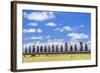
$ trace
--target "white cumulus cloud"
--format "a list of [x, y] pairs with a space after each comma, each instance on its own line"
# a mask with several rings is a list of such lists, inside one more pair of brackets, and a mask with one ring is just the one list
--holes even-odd
[[57, 31], [61, 29], [59, 28], [54, 29]]
[[37, 26], [38, 24], [34, 22], [27, 24], [30, 26]]
[[43, 31], [39, 28], [38, 27], [37, 32], [41, 33]]
[[38, 28], [39, 29], [31, 28], [29, 29], [23, 29], [23, 33], [33, 33], [31, 32], [36, 33], [34, 32], [41, 33], [42, 31], [42, 29]]
[[24, 17], [27, 17], [29, 15], [25, 12], [23, 13]]
[[[31, 36], [33, 37], [28, 37], [24, 38], [24, 40], [42, 40], [44, 38], [41, 36]], [[34, 41], [34, 42], [35, 42], [36, 41]]]
[[52, 22], [48, 22], [46, 25], [46, 26], [50, 26], [55, 27], [56, 25], [56, 24]]
[[31, 39], [36, 40], [40, 40], [44, 38], [41, 36], [34, 36], [29, 39]]
[[46, 38], [50, 38], [49, 34], [48, 36], [47, 34]]
[[79, 26], [82, 28], [85, 26], [83, 25]]
[[64, 42], [66, 40], [62, 39], [54, 39], [54, 41], [59, 42]]
[[66, 31], [71, 31], [73, 29], [69, 26], [64, 26], [62, 29]]
[[61, 32], [68, 31], [72, 31], [72, 27], [68, 26], [65, 26], [61, 28], [56, 28], [55, 31], [60, 31]]
[[64, 30], [62, 29], [58, 30], [61, 32], [64, 32]]
[[23, 32], [24, 33], [36, 32], [36, 29], [32, 28], [28, 29], [24, 29]]
[[25, 17], [30, 20], [43, 21], [49, 19], [55, 18], [55, 17], [53, 12], [32, 12], [29, 14], [24, 12], [24, 17]]
[[71, 32], [73, 33], [69, 33], [67, 36], [71, 37], [73, 39], [82, 39], [86, 38], [87, 40], [88, 36], [89, 35], [82, 33], [77, 33]]

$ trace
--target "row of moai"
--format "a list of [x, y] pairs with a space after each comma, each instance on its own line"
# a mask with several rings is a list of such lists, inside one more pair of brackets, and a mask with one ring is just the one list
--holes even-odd
[[72, 45], [68, 45], [68, 43], [64, 43], [64, 45], [56, 45], [52, 44], [51, 46], [49, 45], [41, 45], [37, 46], [39, 45], [34, 45], [27, 47], [26, 46], [23, 53], [26, 54], [39, 53], [58, 53], [71, 52], [83, 52], [81, 51], [85, 52], [90, 51], [90, 48], [87, 43], [84, 43], [84, 45], [81, 41], [78, 46], [77, 44]]

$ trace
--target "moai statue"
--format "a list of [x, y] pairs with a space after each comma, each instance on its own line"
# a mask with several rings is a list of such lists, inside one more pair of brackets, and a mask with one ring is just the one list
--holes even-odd
[[34, 57], [35, 55], [35, 49], [36, 51], [35, 46], [34, 44], [32, 47], [32, 53], [31, 57]]
[[51, 49], [49, 45], [48, 48], [48, 52], [51, 52]]
[[54, 52], [54, 48], [55, 49], [53, 44], [52, 47], [52, 52]]
[[27, 47], [25, 47], [25, 54], [29, 53], [28, 52]]
[[65, 43], [65, 51], [68, 51], [68, 45], [69, 44]]
[[80, 42], [80, 51], [83, 51], [83, 44], [84, 43]]
[[44, 48], [44, 52], [47, 52], [47, 46], [45, 44]]
[[77, 45], [76, 43], [74, 47], [75, 51], [77, 51]]
[[61, 45], [60, 48], [60, 52], [63, 52], [63, 45]]
[[37, 53], [39, 53], [39, 46], [37, 46], [37, 47], [36, 50], [37, 48]]
[[88, 47], [86, 43], [85, 46], [85, 51], [88, 51]]
[[31, 54], [31, 46], [29, 46], [29, 54]]
[[56, 47], [56, 52], [59, 52], [59, 49], [57, 44]]
[[40, 48], [40, 52], [43, 52], [43, 46], [41, 44]]
[[33, 54], [35, 51], [35, 45], [33, 45], [32, 52]]
[[70, 49], [70, 51], [73, 51], [73, 46], [71, 44]]

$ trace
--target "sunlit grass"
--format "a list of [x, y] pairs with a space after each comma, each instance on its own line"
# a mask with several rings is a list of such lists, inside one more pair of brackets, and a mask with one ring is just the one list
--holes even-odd
[[30, 62], [41, 62], [54, 61], [63, 61], [76, 60], [87, 60], [91, 59], [91, 57], [90, 53], [86, 54], [51, 54], [53, 55], [49, 54], [47, 55], [49, 56], [43, 55], [45, 54], [38, 55], [31, 57], [31, 55], [29, 55], [23, 56], [23, 62], [29, 63]]

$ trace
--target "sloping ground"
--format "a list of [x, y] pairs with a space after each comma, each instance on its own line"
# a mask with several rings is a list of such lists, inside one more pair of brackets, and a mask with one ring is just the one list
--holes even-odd
[[76, 60], [87, 60], [91, 59], [91, 54], [89, 53], [85, 54], [54, 54], [50, 55], [52, 54], [44, 55], [45, 54], [38, 55], [38, 54], [32, 57], [30, 56], [32, 55], [29, 55], [23, 56], [23, 62], [27, 63], [32, 62], [43, 62], [56, 61], [63, 61]]

